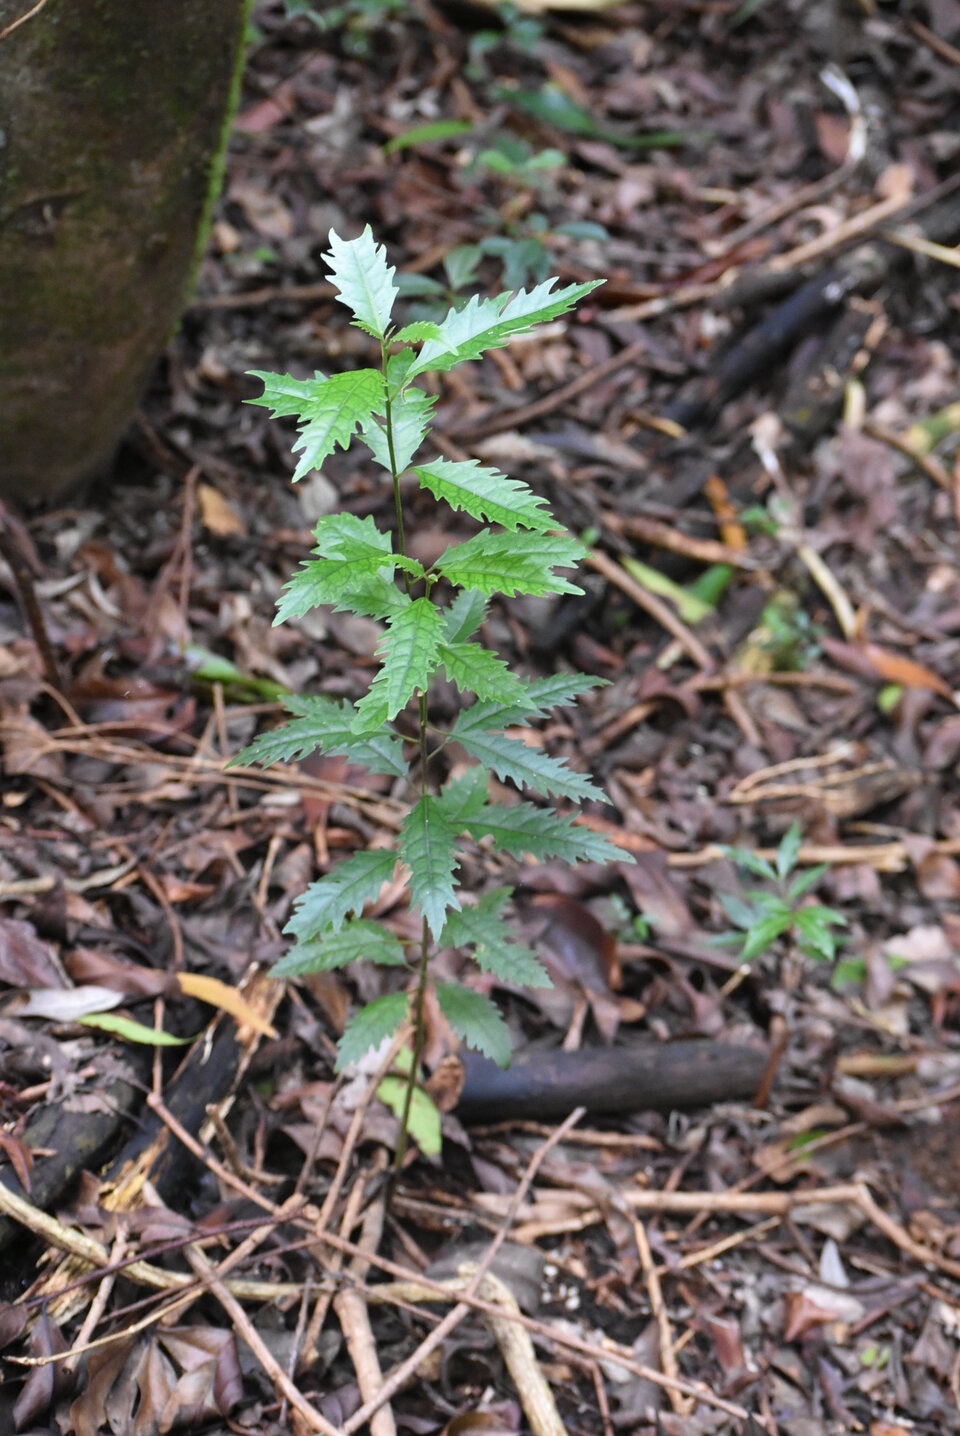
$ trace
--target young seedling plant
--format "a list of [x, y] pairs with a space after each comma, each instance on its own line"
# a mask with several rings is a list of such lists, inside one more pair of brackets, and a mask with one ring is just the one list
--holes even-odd
[[795, 874], [802, 838], [800, 826], [794, 822], [781, 839], [773, 864], [746, 849], [727, 847], [722, 850], [740, 870], [765, 881], [769, 888], [747, 891], [742, 898], [720, 893], [720, 902], [736, 930], [713, 939], [717, 945], [739, 948], [738, 957], [745, 973], [749, 965], [771, 951], [782, 938], [788, 942], [788, 962], [783, 973], [789, 987], [798, 975], [792, 960], [795, 952], [806, 959], [834, 963], [842, 938], [833, 929], [846, 926], [846, 919], [834, 909], [820, 905], [805, 904], [803, 900], [829, 869], [827, 864], [816, 865], [799, 874]]
[[[257, 372], [265, 391], [254, 402], [298, 421], [296, 482], [358, 437], [393, 490], [392, 533], [346, 511], [326, 515], [315, 525], [313, 554], [285, 586], [275, 622], [287, 622], [323, 605], [384, 622], [379, 666], [366, 694], [356, 704], [319, 695], [288, 697], [286, 725], [260, 736], [233, 761], [268, 765], [318, 752], [343, 755], [374, 773], [401, 780], [409, 797], [395, 848], [371, 848], [341, 861], [304, 891], [285, 930], [296, 944], [271, 970], [276, 978], [296, 978], [362, 961], [410, 969], [405, 988], [370, 1001], [350, 1020], [339, 1043], [338, 1070], [354, 1062], [412, 1020], [412, 1061], [406, 1064], [396, 1163], [402, 1161], [425, 1037], [425, 1008], [433, 956], [442, 948], [458, 949], [496, 980], [526, 987], [550, 984], [535, 954], [512, 936], [507, 915], [512, 889], [504, 886], [473, 898], [462, 891], [458, 878], [463, 843], [480, 841], [511, 858], [623, 861], [623, 851], [552, 807], [521, 798], [505, 803], [489, 798], [489, 776], [533, 793], [577, 802], [604, 796], [590, 780], [515, 734], [600, 684], [596, 677], [579, 674], [524, 680], [477, 638], [492, 595], [581, 593], [565, 574], [584, 557], [584, 547], [559, 527], [545, 501], [525, 484], [475, 462], [420, 457], [435, 400], [417, 382], [474, 359], [566, 313], [596, 286], [587, 282], [556, 289], [553, 278], [530, 290], [470, 301], [438, 321], [392, 327], [396, 274], [368, 229], [349, 242], [331, 231], [327, 261], [341, 300], [378, 351], [376, 366], [306, 380]], [[440, 1010], [462, 1040], [506, 1067], [510, 1054], [509, 1030], [491, 1000], [466, 985], [438, 981], [433, 987]], [[420, 490], [477, 523], [478, 531], [425, 565], [409, 553], [403, 479], [412, 473]], [[399, 865], [421, 919], [418, 941], [410, 945], [362, 914]], [[442, 673], [464, 700], [454, 721], [445, 730], [431, 719], [431, 692]], [[452, 744], [470, 761], [452, 777], [440, 782], [441, 752]]]

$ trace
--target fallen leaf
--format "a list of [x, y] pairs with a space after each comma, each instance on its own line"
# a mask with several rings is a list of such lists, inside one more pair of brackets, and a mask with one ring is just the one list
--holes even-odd
[[217, 888], [212, 884], [181, 880], [172, 874], [163, 874], [160, 882], [168, 899], [172, 903], [186, 903], [201, 900], [213, 896]]
[[237, 536], [245, 536], [248, 528], [241, 516], [216, 488], [208, 484], [202, 483], [196, 488], [202, 525], [210, 532], [218, 537]]
[[[17, 1431], [23, 1431], [47, 1412], [56, 1397], [68, 1387], [70, 1379], [59, 1362], [48, 1362], [31, 1369], [13, 1407], [14, 1424]], [[48, 1357], [66, 1351], [66, 1344], [60, 1330], [51, 1320], [46, 1311], [42, 1311], [30, 1336], [29, 1345], [31, 1357]]]
[[953, 693], [946, 681], [924, 665], [872, 643], [863, 643], [858, 645], [862, 654], [877, 674], [887, 682], [906, 688], [912, 688], [935, 693], [953, 702]]
[[235, 1019], [239, 1025], [245, 1025], [268, 1037], [277, 1037], [276, 1029], [250, 1006], [237, 990], [218, 979], [198, 974], [180, 973], [176, 976], [182, 993], [225, 1011]]
[[0, 1131], [0, 1149], [7, 1157], [24, 1191], [29, 1195], [31, 1188], [30, 1177], [33, 1161], [33, 1151], [14, 1134]]
[[155, 1047], [188, 1045], [193, 1039], [176, 1037], [161, 1029], [149, 1027], [132, 1019], [118, 1015], [99, 1013], [79, 1018], [80, 1024], [103, 1031], [133, 1043]]
[[799, 1340], [815, 1327], [838, 1322], [847, 1324], [860, 1318], [864, 1311], [862, 1304], [854, 1297], [846, 1293], [832, 1291], [826, 1287], [812, 1286], [805, 1291], [788, 1293], [785, 1300], [784, 1340], [788, 1342]]
[[63, 986], [63, 979], [52, 945], [40, 939], [31, 924], [16, 919], [0, 918], [0, 982], [16, 988], [59, 988]]
[[76, 1021], [89, 1014], [106, 1012], [123, 1003], [123, 995], [108, 988], [94, 985], [87, 985], [66, 989], [32, 991], [27, 994], [24, 1004], [18, 1007], [16, 1013], [18, 1017], [41, 1017], [60, 1022]]

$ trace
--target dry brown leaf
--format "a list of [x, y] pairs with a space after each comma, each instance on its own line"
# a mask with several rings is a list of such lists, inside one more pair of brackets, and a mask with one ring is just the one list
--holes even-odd
[[0, 982], [16, 988], [58, 988], [63, 986], [63, 977], [52, 945], [39, 938], [33, 926], [26, 922], [10, 918], [0, 918]]
[[202, 900], [212, 896], [216, 892], [216, 888], [213, 884], [182, 880], [175, 875], [170, 873], [161, 875], [161, 884], [169, 901], [175, 904], [192, 902]]
[[877, 674], [887, 682], [901, 686], [935, 693], [954, 702], [953, 693], [946, 681], [924, 665], [872, 643], [858, 644], [860, 651]]
[[219, 537], [236, 536], [245, 536], [248, 528], [241, 516], [213, 485], [201, 483], [197, 489], [197, 495], [202, 525], [210, 532]]

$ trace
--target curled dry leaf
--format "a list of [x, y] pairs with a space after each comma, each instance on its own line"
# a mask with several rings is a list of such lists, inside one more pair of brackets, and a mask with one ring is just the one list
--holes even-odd
[[0, 982], [16, 988], [60, 988], [63, 984], [62, 973], [52, 945], [39, 938], [33, 926], [26, 922], [9, 918], [0, 918]]
[[[13, 1407], [15, 1431], [24, 1431], [47, 1412], [55, 1399], [69, 1389], [72, 1380], [59, 1362], [47, 1362], [31, 1369]], [[30, 1334], [29, 1347], [31, 1357], [49, 1357], [66, 1351], [66, 1344], [60, 1331], [44, 1310]]]
[[98, 1436], [105, 1430], [128, 1433], [132, 1436], [154, 1436], [227, 1416], [240, 1399], [242, 1388], [235, 1339], [229, 1331], [207, 1327], [189, 1327], [154, 1333], [90, 1353], [86, 1389], [70, 1408], [70, 1420], [74, 1436]]

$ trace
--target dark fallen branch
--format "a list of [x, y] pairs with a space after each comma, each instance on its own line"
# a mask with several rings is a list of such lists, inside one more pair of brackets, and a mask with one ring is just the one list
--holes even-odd
[[[12, 1167], [0, 1168], [0, 1182], [18, 1195], [28, 1195], [36, 1207], [50, 1211], [66, 1193], [83, 1170], [95, 1171], [106, 1153], [114, 1146], [121, 1130], [141, 1104], [149, 1067], [147, 1061], [125, 1058], [130, 1070], [105, 1082], [99, 1090], [100, 1101], [92, 1108], [89, 1097], [69, 1098], [40, 1107], [27, 1123], [22, 1139], [26, 1146], [37, 1153], [30, 1174], [30, 1191], [26, 1194]], [[3, 1218], [0, 1222], [0, 1251], [23, 1231], [13, 1222]]]
[[641, 1042], [575, 1052], [533, 1049], [518, 1053], [506, 1072], [473, 1051], [464, 1054], [465, 1080], [455, 1114], [466, 1124], [488, 1123], [511, 1119], [552, 1120], [562, 1117], [579, 1105], [596, 1115], [704, 1106], [718, 1101], [752, 1099], [763, 1076], [768, 1056], [763, 1048], [703, 1040], [681, 1040], [673, 1043]]
[[713, 415], [729, 400], [764, 374], [805, 335], [809, 333], [829, 314], [838, 308], [855, 287], [854, 277], [837, 264], [804, 284], [744, 335], [719, 358], [711, 373], [686, 385], [667, 409], [665, 417], [685, 428]]
[[[852, 294], [871, 294], [909, 259], [908, 252], [894, 243], [884, 242], [882, 234], [878, 239], [858, 246], [824, 271], [808, 278], [797, 272], [792, 279], [805, 281], [721, 355], [709, 374], [687, 383], [663, 417], [686, 428], [712, 418], [723, 405], [773, 368], [803, 337], [816, 331]], [[954, 243], [960, 234], [960, 196], [955, 193], [935, 204], [914, 223], [928, 241], [944, 244]], [[780, 273], [772, 276], [781, 284], [788, 276]], [[727, 293], [724, 308], [730, 302]]]
[[876, 301], [865, 301], [855, 298], [835, 319], [813, 347], [805, 362], [793, 376], [779, 407], [779, 414], [790, 434], [791, 447], [799, 456], [808, 453], [816, 442], [831, 429], [841, 411], [847, 386], [866, 366], [887, 326]]
[[[96, 1172], [115, 1147], [123, 1127], [137, 1114], [136, 1126], [102, 1177], [109, 1186], [127, 1185], [136, 1196], [147, 1178], [162, 1198], [170, 1200], [197, 1176], [197, 1160], [175, 1137], [156, 1114], [142, 1106], [149, 1069], [144, 1063], [138, 1075], [114, 1079], [103, 1086], [101, 1104], [93, 1110], [80, 1110], [70, 1099], [41, 1108], [28, 1125], [23, 1139], [31, 1149], [51, 1154], [35, 1159], [30, 1176], [30, 1191], [26, 1194], [11, 1168], [0, 1169], [0, 1181], [16, 1193], [28, 1196], [37, 1207], [49, 1211], [66, 1195], [83, 1170]], [[207, 1106], [221, 1102], [236, 1088], [243, 1052], [232, 1024], [222, 1024], [210, 1047], [198, 1041], [167, 1088], [167, 1108], [192, 1135], [198, 1134], [207, 1118]], [[13, 1223], [0, 1218], [0, 1251], [18, 1230]]]

